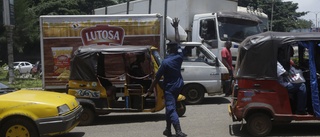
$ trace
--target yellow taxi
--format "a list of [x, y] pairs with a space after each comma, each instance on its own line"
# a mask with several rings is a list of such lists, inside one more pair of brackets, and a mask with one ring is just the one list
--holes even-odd
[[69, 95], [61, 93], [51, 92], [48, 91], [32, 90], [23, 89], [18, 91], [6, 92], [0, 95], [0, 137], [31, 137], [48, 136], [62, 134], [67, 133], [79, 124], [79, 118], [83, 110], [81, 106], [74, 96]]

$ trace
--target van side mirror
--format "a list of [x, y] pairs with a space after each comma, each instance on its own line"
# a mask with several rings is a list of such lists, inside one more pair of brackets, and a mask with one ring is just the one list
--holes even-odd
[[215, 60], [215, 65], [216, 67], [220, 67], [219, 59], [216, 57]]
[[202, 40], [202, 44], [206, 45], [205, 46], [210, 48], [211, 49], [217, 49], [218, 47], [218, 40]]

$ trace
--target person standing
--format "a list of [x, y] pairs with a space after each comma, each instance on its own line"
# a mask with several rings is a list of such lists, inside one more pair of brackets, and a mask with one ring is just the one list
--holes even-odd
[[176, 111], [176, 103], [178, 96], [180, 93], [184, 84], [183, 79], [181, 73], [181, 67], [183, 60], [183, 53], [178, 43], [180, 40], [178, 29], [179, 19], [174, 17], [172, 25], [174, 27], [175, 31], [175, 38], [177, 42], [171, 42], [167, 44], [167, 50], [169, 55], [163, 60], [161, 65], [157, 73], [156, 72], [156, 77], [147, 91], [147, 95], [150, 95], [152, 92], [154, 87], [159, 81], [162, 76], [164, 77], [163, 83], [165, 88], [165, 93], [166, 117], [166, 127], [163, 133], [163, 135], [168, 136], [172, 136], [171, 127], [172, 124], [176, 132], [176, 137], [184, 137], [188, 136], [186, 134], [182, 132], [178, 115]]
[[227, 66], [227, 68], [229, 72], [230, 78], [229, 80], [225, 82], [224, 90], [225, 94], [225, 96], [227, 96], [231, 95], [231, 85], [233, 77], [233, 73], [232, 58], [232, 54], [230, 50], [230, 49], [232, 45], [231, 41], [226, 41], [224, 45], [225, 46], [221, 51], [222, 63], [223, 63], [226, 68]]

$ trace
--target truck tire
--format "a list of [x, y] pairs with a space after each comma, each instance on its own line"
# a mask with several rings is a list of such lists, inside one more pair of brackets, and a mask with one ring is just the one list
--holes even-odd
[[202, 102], [204, 98], [204, 94], [205, 92], [203, 87], [199, 85], [195, 84], [190, 84], [185, 87], [184, 86], [183, 93], [186, 98], [185, 102], [187, 103], [185, 104], [198, 104], [202, 103]]
[[79, 126], [87, 126], [92, 124], [94, 120], [95, 116], [95, 115], [94, 111], [90, 108], [88, 107], [84, 107], [82, 114], [81, 114]]
[[176, 111], [179, 117], [181, 117], [185, 114], [186, 110], [186, 108], [185, 101], [178, 101], [176, 104]]
[[0, 137], [4, 137], [21, 136], [35, 137], [39, 137], [38, 131], [35, 125], [30, 120], [23, 118], [12, 118], [14, 119], [9, 119], [9, 120], [2, 124], [0, 131]]
[[246, 126], [248, 131], [251, 135], [258, 137], [262, 137], [265, 136], [269, 134], [272, 128], [272, 124], [271, 119], [267, 114], [261, 113], [255, 113], [251, 115], [247, 118], [247, 122]]

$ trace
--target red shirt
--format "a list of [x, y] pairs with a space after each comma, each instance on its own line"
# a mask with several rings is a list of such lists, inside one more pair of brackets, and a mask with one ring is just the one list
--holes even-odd
[[232, 55], [230, 50], [228, 50], [225, 46], [221, 51], [221, 56], [222, 58], [226, 58], [228, 64], [231, 68], [232, 69], [233, 69], [232, 64]]

